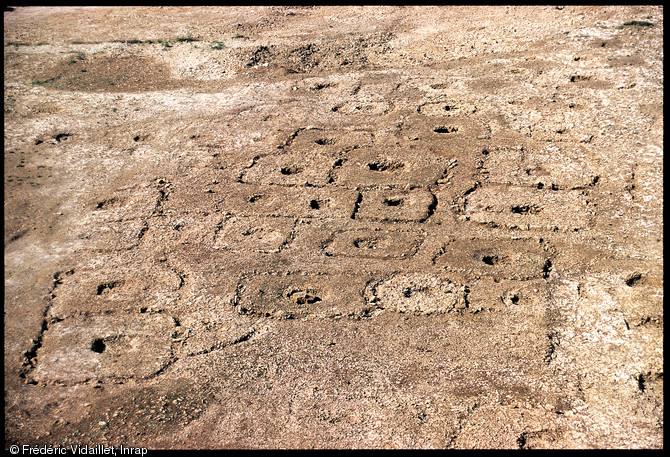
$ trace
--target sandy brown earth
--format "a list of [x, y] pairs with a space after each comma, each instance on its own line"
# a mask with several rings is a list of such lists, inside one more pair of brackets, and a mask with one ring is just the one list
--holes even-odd
[[661, 6], [325, 7], [14, 8], [4, 12], [5, 444], [143, 446], [154, 448], [657, 448], [663, 447], [663, 260], [662, 256], [663, 150], [663, 10]]

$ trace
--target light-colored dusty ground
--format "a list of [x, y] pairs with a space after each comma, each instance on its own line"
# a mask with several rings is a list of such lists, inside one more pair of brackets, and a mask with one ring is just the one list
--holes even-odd
[[[407, 448], [658, 448], [663, 446], [663, 261], [662, 257], [663, 9], [657, 6], [461, 7], [18, 8], [4, 13], [5, 193], [5, 433], [8, 444], [96, 444], [179, 448], [277, 447]], [[643, 20], [654, 26], [623, 24]]]

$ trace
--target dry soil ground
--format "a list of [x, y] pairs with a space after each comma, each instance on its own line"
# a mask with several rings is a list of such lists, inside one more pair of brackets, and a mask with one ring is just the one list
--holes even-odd
[[333, 7], [17, 8], [4, 12], [5, 433], [8, 444], [98, 444], [176, 448], [279, 447], [544, 448], [663, 447], [662, 297], [663, 11], [661, 6], [455, 7]]

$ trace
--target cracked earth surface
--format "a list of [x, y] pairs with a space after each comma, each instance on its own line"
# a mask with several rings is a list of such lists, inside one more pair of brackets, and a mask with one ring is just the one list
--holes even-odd
[[96, 444], [174, 448], [658, 448], [663, 446], [663, 260], [662, 256], [663, 10], [658, 6], [537, 7], [325, 7], [16, 8], [4, 11], [5, 193], [5, 433], [7, 444]]

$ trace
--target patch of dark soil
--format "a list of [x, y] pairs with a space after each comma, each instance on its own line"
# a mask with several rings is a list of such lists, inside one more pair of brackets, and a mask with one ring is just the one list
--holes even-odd
[[67, 58], [36, 78], [32, 83], [62, 90], [71, 90], [89, 92], [144, 92], [158, 90], [174, 90], [188, 86], [187, 82], [173, 78], [167, 65], [153, 58], [137, 56], [119, 57], [102, 56], [100, 57], [88, 57], [78, 60]]

